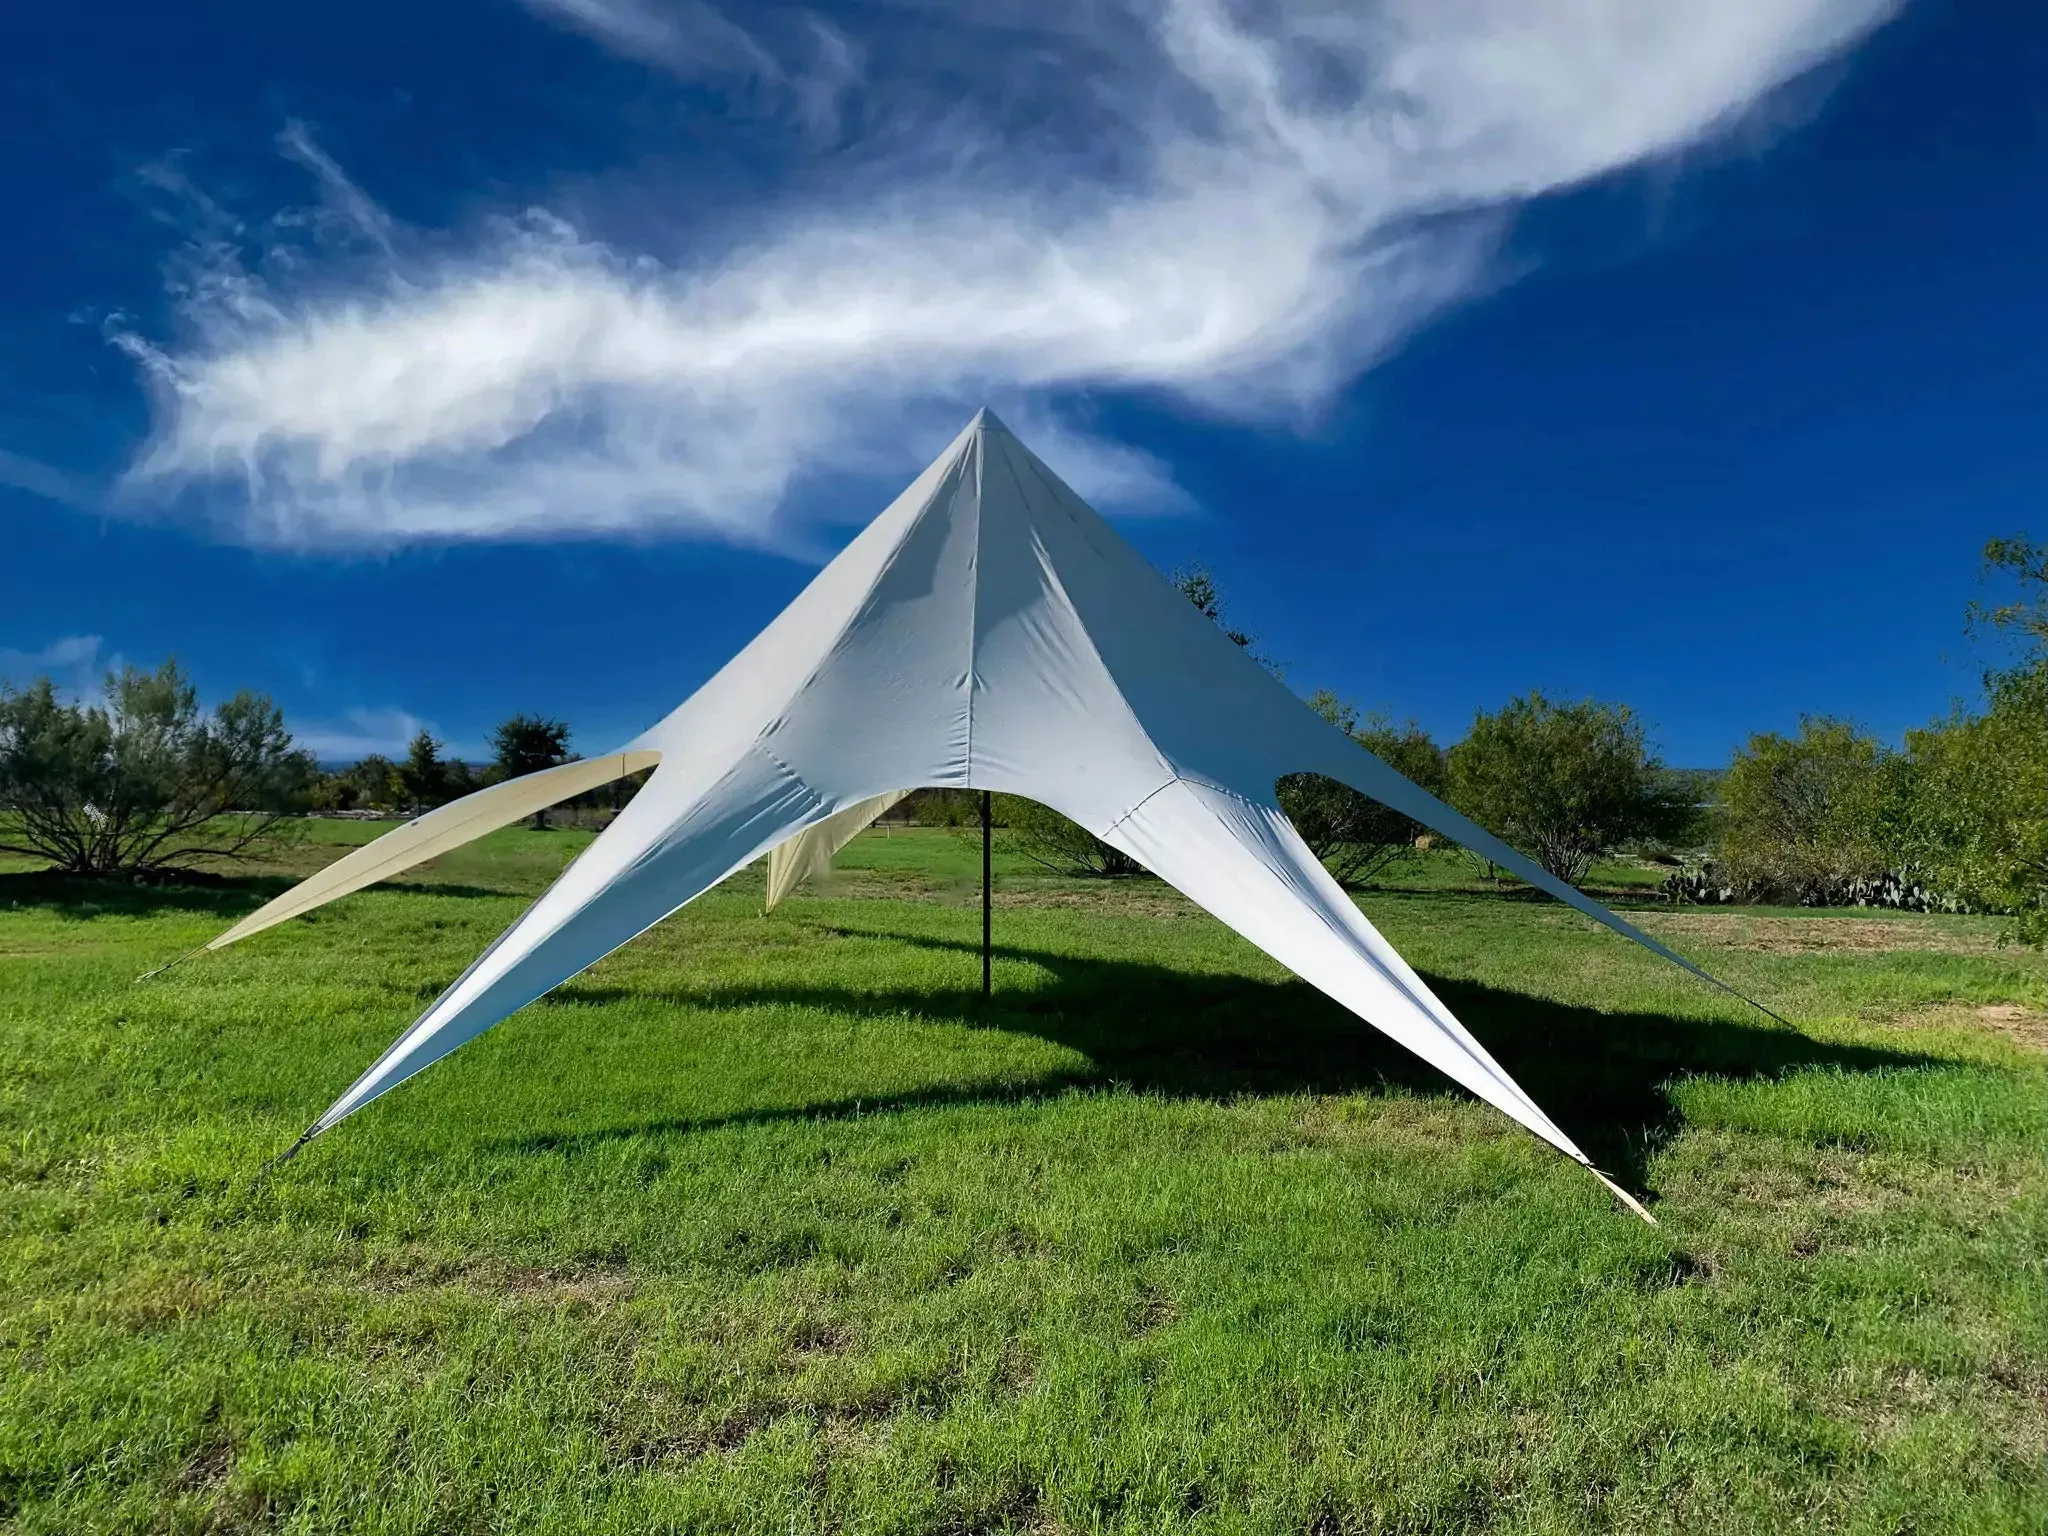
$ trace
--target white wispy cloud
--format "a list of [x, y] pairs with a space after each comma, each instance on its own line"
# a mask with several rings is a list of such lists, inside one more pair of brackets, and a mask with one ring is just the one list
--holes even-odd
[[122, 668], [122, 656], [105, 652], [102, 635], [63, 636], [33, 651], [0, 647], [0, 684], [22, 689], [47, 676], [60, 694], [69, 699], [96, 701], [103, 697], [105, 674]]
[[590, 36], [618, 53], [662, 68], [685, 80], [740, 83], [759, 111], [781, 111], [813, 137], [827, 140], [839, 130], [844, 103], [861, 76], [865, 52], [846, 32], [813, 11], [789, 8], [757, 10], [751, 19], [778, 34], [771, 41], [758, 36], [707, 0], [522, 0], [528, 10]]
[[526, 0], [532, 9], [590, 34], [621, 52], [672, 68], [695, 78], [731, 73], [780, 74], [776, 60], [745, 29], [705, 0], [562, 0]]
[[971, 10], [920, 0], [869, 7], [858, 37], [794, 8], [748, 7], [745, 25], [701, 0], [525, 0], [529, 7], [632, 57], [718, 88], [765, 132], [787, 122], [799, 164], [830, 152], [833, 177], [793, 174], [779, 203], [685, 249], [628, 250], [545, 210], [514, 210], [466, 235], [402, 230], [296, 125], [280, 142], [321, 184], [320, 251], [273, 223], [235, 239], [210, 228], [173, 271], [180, 324], [169, 337], [119, 336], [153, 389], [157, 429], [129, 475], [135, 494], [188, 494], [239, 539], [297, 547], [668, 530], [753, 542], [783, 542], [778, 510], [803, 474], [910, 468], [923, 423], [960, 420], [982, 400], [1018, 402], [1051, 439], [1048, 457], [1091, 498], [1171, 503], [1176, 493], [1163, 465], [1089, 433], [1063, 404], [1093, 392], [1145, 392], [1227, 419], [1298, 421], [1429, 318], [1486, 282], [1503, 223], [1528, 199], [1681, 150], [1728, 129], [1776, 89], [1843, 51], [1890, 13], [1896, 0], [1269, 0], [989, 0]]
[[376, 753], [390, 758], [402, 758], [415, 735], [423, 729], [439, 737], [432, 723], [397, 707], [360, 707], [347, 710], [342, 719], [292, 725], [293, 744], [323, 762], [351, 762]]
[[306, 168], [315, 178], [323, 197], [320, 213], [340, 221], [351, 234], [369, 240], [387, 256], [393, 255], [394, 220], [348, 177], [336, 161], [317, 144], [308, 125], [293, 119], [280, 132], [275, 143], [280, 154]]
[[27, 492], [52, 502], [82, 510], [95, 510], [101, 501], [99, 493], [79, 477], [35, 459], [0, 448], [0, 485]]

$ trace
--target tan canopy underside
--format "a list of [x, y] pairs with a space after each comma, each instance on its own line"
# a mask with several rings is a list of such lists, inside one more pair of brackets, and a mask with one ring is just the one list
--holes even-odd
[[898, 790], [864, 799], [824, 819], [776, 846], [770, 853], [764, 911], [770, 911], [806, 881], [828, 870], [833, 856], [878, 817], [909, 794], [910, 790]]
[[573, 762], [498, 783], [426, 813], [346, 855], [257, 910], [204, 947], [217, 950], [391, 876], [565, 800], [657, 764], [660, 753], [642, 749]]

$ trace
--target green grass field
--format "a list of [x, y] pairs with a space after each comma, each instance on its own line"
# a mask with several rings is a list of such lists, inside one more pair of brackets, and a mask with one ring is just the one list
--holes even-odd
[[977, 846], [937, 831], [863, 836], [826, 886], [763, 918], [758, 872], [744, 874], [266, 1173], [279, 1153], [588, 840], [582, 832], [509, 830], [412, 876], [138, 985], [136, 975], [201, 942], [368, 827], [321, 823], [274, 868], [224, 887], [136, 890], [0, 873], [0, 1527], [25, 1533], [148, 1532], [1973, 1532], [2042, 1530], [2048, 1373], [2043, 1074], [2048, 978], [1977, 919], [1644, 910], [1647, 926], [1798, 1022], [1784, 1030], [1559, 907], [1473, 889], [1442, 859], [1361, 903], [1541, 1104], [1657, 1214], [1648, 1228], [1569, 1162], [1446, 1083], [1155, 882], [1066, 883], [999, 860], [994, 999], [978, 996]]

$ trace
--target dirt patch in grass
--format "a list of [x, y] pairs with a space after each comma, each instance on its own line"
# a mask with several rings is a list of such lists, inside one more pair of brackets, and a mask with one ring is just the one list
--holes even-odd
[[1777, 917], [1699, 912], [1679, 914], [1638, 914], [1634, 920], [1654, 933], [1723, 948], [1776, 953], [1810, 954], [1833, 951], [1980, 954], [1996, 953], [1995, 935], [1961, 928], [1938, 919], [1894, 918], [1856, 918], [1841, 916]]
[[612, 1448], [614, 1459], [624, 1469], [639, 1471], [655, 1470], [665, 1463], [693, 1461], [709, 1453], [735, 1451], [780, 1416], [775, 1403], [759, 1403], [746, 1406], [712, 1422], [634, 1434], [614, 1434]]
[[836, 1395], [789, 1389], [767, 1391], [721, 1413], [686, 1408], [657, 1393], [643, 1402], [632, 1429], [615, 1427], [608, 1435], [614, 1461], [632, 1470], [654, 1470], [663, 1464], [695, 1460], [709, 1454], [738, 1451], [757, 1435], [790, 1421], [808, 1426], [835, 1448], [845, 1450], [885, 1431], [890, 1422], [909, 1414], [938, 1415], [957, 1386], [957, 1376], [951, 1374], [917, 1383], [875, 1383]]
[[2037, 1050], [2048, 1050], [2048, 1014], [2017, 1005], [1994, 1004], [1980, 1006], [1970, 1011], [1979, 1025]]
[[170, 1480], [168, 1509], [183, 1518], [168, 1520], [160, 1517], [151, 1529], [188, 1529], [203, 1533], [243, 1532], [270, 1529], [276, 1512], [265, 1494], [254, 1489], [236, 1487], [233, 1480], [237, 1457], [233, 1445], [223, 1440], [214, 1440], [188, 1458]]
[[1680, 1204], [1770, 1212], [1794, 1224], [1784, 1230], [1798, 1257], [1810, 1257], [1824, 1250], [1847, 1251], [1908, 1212], [1938, 1212], [1951, 1224], [1966, 1228], [1989, 1214], [2009, 1209], [2024, 1196], [2032, 1165], [2025, 1156], [1964, 1166], [1939, 1166], [1903, 1155], [1819, 1149], [1798, 1161], [1756, 1158], [1753, 1154], [1730, 1156], [1699, 1172], [1690, 1188], [1679, 1186], [1665, 1192]]
[[854, 1331], [845, 1324], [811, 1317], [801, 1322], [789, 1337], [788, 1362], [799, 1369], [843, 1355], [853, 1348], [857, 1341]]
[[2048, 1013], [2013, 1004], [1938, 1004], [1892, 1013], [1870, 1016], [1866, 1022], [1907, 1030], [1948, 1029], [1981, 1030], [2002, 1036], [2032, 1050], [2048, 1052]]
[[128, 1277], [109, 1288], [100, 1295], [98, 1310], [113, 1323], [129, 1331], [140, 1332], [169, 1327], [216, 1310], [225, 1299], [222, 1286], [208, 1278], [177, 1274], [149, 1273]]
[[1148, 882], [1140, 884], [1122, 881], [1105, 881], [1098, 887], [1049, 886], [1036, 889], [1004, 890], [999, 887], [992, 895], [992, 905], [1004, 908], [1033, 908], [1060, 909], [1116, 916], [1181, 917], [1201, 915], [1201, 909], [1169, 888]]
[[1126, 1332], [1135, 1339], [1170, 1326], [1179, 1320], [1181, 1311], [1178, 1299], [1165, 1289], [1149, 1282], [1139, 1284], [1127, 1309]]
[[912, 870], [834, 869], [823, 876], [807, 882], [796, 894], [823, 899], [887, 900], [932, 900], [943, 896], [949, 892], [949, 883]]
[[1482, 1106], [1449, 1100], [1396, 1098], [1379, 1101], [1321, 1096], [1304, 1103], [1274, 1138], [1274, 1152], [1363, 1146], [1427, 1152], [1467, 1149], [1481, 1140], [1499, 1140], [1517, 1134]]
[[555, 1305], [596, 1305], [624, 1298], [634, 1290], [632, 1277], [622, 1271], [607, 1269], [577, 1269], [567, 1270], [514, 1268], [496, 1277], [481, 1276], [472, 1278], [469, 1283], [472, 1289], [489, 1290], [511, 1297], [543, 1301]]
[[2000, 1388], [2026, 1400], [2039, 1411], [2035, 1432], [2043, 1453], [2048, 1455], [2048, 1364], [2038, 1359], [2026, 1359], [2008, 1354], [2000, 1354], [1992, 1359], [1986, 1370], [1987, 1378]]
[[222, 1488], [227, 1482], [233, 1470], [235, 1455], [233, 1445], [223, 1440], [211, 1443], [188, 1459], [179, 1469], [172, 1482], [172, 1489], [177, 1492], [210, 1494]]
[[392, 1294], [431, 1289], [455, 1289], [476, 1297], [537, 1303], [559, 1307], [599, 1307], [623, 1300], [634, 1292], [634, 1278], [622, 1268], [604, 1266], [530, 1267], [475, 1263], [446, 1264], [397, 1262], [375, 1264], [362, 1278], [361, 1288], [376, 1293]]
[[2016, 1379], [1996, 1362], [1982, 1375], [1932, 1375], [1910, 1366], [1894, 1365], [1874, 1371], [1849, 1373], [1838, 1381], [1831, 1407], [1881, 1444], [1915, 1431], [1929, 1416], [1939, 1413], [1974, 1419], [2004, 1454], [2021, 1464], [2037, 1464], [2048, 1449], [2048, 1436], [2041, 1413], [2041, 1383], [2039, 1375]]

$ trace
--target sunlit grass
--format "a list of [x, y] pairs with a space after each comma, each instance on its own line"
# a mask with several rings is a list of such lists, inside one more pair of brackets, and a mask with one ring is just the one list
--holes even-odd
[[[1695, 926], [1674, 941], [1799, 1023], [1784, 1031], [1560, 908], [1453, 888], [1365, 894], [1364, 907], [1571, 1134], [1653, 1203], [1657, 1229], [1630, 1218], [1590, 1179], [1151, 881], [1078, 886], [1001, 859], [994, 999], [979, 998], [977, 846], [936, 832], [864, 836], [823, 888], [764, 918], [748, 873], [353, 1118], [273, 1175], [264, 1168], [587, 839], [518, 829], [150, 983], [132, 978], [213, 935], [283, 882], [161, 892], [0, 879], [0, 1513], [18, 1531], [292, 1531], [2038, 1531], [2044, 1518], [2043, 1071], [2033, 1031], [2048, 998], [2037, 960], [1984, 947], [1978, 924], [1901, 921], [1901, 947], [1729, 947]], [[1986, 1005], [2019, 1005], [2019, 1025], [1980, 1025]]]

